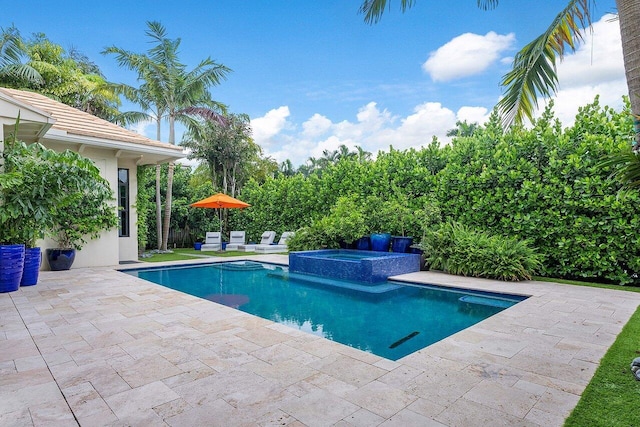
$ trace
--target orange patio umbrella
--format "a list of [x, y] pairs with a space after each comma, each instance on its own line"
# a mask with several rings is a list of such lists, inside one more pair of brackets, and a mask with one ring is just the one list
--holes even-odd
[[222, 193], [218, 193], [204, 199], [194, 203], [189, 206], [195, 207], [206, 208], [246, 208], [251, 206], [244, 202]]
[[191, 204], [190, 206], [194, 207], [203, 208], [209, 208], [220, 209], [220, 230], [222, 233], [221, 209], [226, 208], [237, 208], [241, 209], [246, 208], [251, 206], [251, 205], [242, 201], [222, 193], [218, 193], [197, 202]]

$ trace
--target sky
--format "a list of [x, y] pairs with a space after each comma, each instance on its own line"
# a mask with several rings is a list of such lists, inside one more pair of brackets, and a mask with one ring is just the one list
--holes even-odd
[[[214, 99], [227, 105], [230, 112], [250, 115], [254, 138], [266, 154], [279, 162], [289, 159], [297, 166], [343, 144], [352, 149], [359, 146], [375, 155], [379, 150], [417, 148], [430, 143], [435, 135], [443, 145], [450, 141], [446, 134], [458, 120], [483, 123], [503, 93], [499, 81], [510, 69], [514, 54], [548, 27], [557, 14], [568, 4], [565, 0], [527, 1], [502, 1], [495, 10], [483, 11], [474, 0], [443, 2], [418, 0], [413, 8], [401, 14], [398, 0], [390, 0], [391, 5], [378, 24], [368, 25], [357, 11], [362, 0], [253, 0], [113, 1], [107, 2], [23, 0], [4, 4], [0, 24], [3, 29], [15, 24], [25, 38], [39, 32], [66, 49], [75, 48], [98, 65], [108, 81], [137, 85], [135, 73], [119, 67], [114, 57], [100, 54], [106, 46], [115, 46], [141, 54], [151, 47], [145, 33], [148, 20], [163, 23], [170, 38], [181, 38], [180, 59], [190, 69], [207, 56], [233, 70], [224, 81], [210, 90]], [[627, 93], [618, 23], [610, 14], [615, 12], [615, 0], [598, 0], [594, 7], [592, 30], [585, 31], [584, 42], [575, 53], [569, 53], [558, 67], [559, 91], [554, 100], [554, 111], [565, 127], [572, 124], [579, 107], [590, 103], [600, 94], [600, 103], [621, 110], [623, 95]], [[155, 139], [155, 126], [144, 122], [133, 129]], [[136, 109], [125, 103], [123, 109]]]

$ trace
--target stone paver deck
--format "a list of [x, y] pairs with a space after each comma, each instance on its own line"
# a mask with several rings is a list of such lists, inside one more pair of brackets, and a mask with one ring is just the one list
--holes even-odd
[[[533, 297], [480, 323], [398, 361], [392, 361], [132, 277], [109, 268], [43, 272], [38, 285], [0, 295], [0, 426], [129, 426], [331, 426], [560, 426], [573, 408], [609, 346], [640, 303], [640, 295], [629, 292], [537, 282], [510, 283], [465, 278], [432, 272], [413, 273], [400, 278], [413, 281], [529, 295]], [[268, 255], [256, 259], [287, 263], [287, 256]]]

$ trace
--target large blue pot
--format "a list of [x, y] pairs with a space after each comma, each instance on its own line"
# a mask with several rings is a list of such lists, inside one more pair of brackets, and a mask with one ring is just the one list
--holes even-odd
[[46, 253], [48, 262], [52, 271], [69, 270], [74, 261], [75, 257], [76, 251], [75, 249], [46, 249]]
[[413, 242], [413, 237], [395, 236], [392, 239], [392, 251], [398, 253], [406, 253], [410, 251], [410, 247]]
[[20, 284], [20, 286], [29, 286], [36, 285], [38, 281], [39, 273], [41, 262], [42, 257], [41, 250], [38, 246], [34, 248], [26, 248], [25, 251], [24, 268]]
[[2, 293], [15, 291], [19, 289], [21, 279], [24, 269], [25, 245], [0, 245], [0, 292]]
[[366, 236], [356, 240], [355, 245], [356, 249], [361, 250], [371, 250], [371, 241], [369, 236]]
[[389, 247], [391, 240], [391, 235], [388, 233], [374, 233], [370, 235], [371, 245], [371, 249], [374, 251], [387, 252], [389, 251]]

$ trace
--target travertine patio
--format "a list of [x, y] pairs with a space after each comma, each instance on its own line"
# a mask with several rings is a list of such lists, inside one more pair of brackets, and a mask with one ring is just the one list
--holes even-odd
[[[464, 278], [426, 271], [401, 277], [408, 280], [533, 295], [529, 299], [462, 332], [395, 362], [311, 335], [216, 304], [155, 285], [109, 268], [42, 273], [39, 285], [0, 295], [0, 426], [132, 425], [137, 426], [265, 426], [269, 425], [348, 426], [548, 426], [561, 425], [592, 376], [599, 361], [640, 302], [640, 295], [628, 292], [537, 282], [510, 283]], [[286, 263], [288, 257], [270, 254], [257, 259]]]

